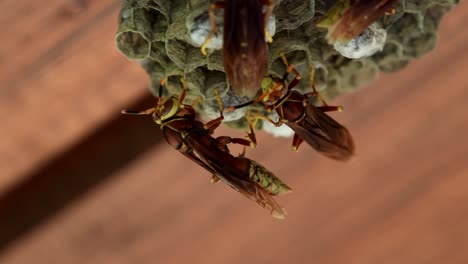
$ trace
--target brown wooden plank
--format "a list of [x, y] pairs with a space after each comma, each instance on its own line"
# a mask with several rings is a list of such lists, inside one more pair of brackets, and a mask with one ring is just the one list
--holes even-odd
[[[297, 153], [289, 151], [290, 140], [274, 139], [262, 133], [257, 134], [260, 144], [257, 149], [248, 151], [248, 155], [265, 165], [286, 181], [294, 189], [293, 193], [278, 200], [289, 212], [287, 221], [276, 221], [255, 205], [222, 184], [210, 185], [208, 173], [166, 145], [153, 150], [114, 175], [115, 180], [103, 183], [77, 202], [13, 245], [0, 259], [0, 263], [34, 263], [38, 259], [46, 263], [173, 263], [400, 263], [466, 263], [468, 258], [465, 246], [468, 242], [466, 225], [468, 195], [466, 188], [468, 181], [468, 143], [464, 139], [468, 133], [468, 97], [466, 68], [468, 64], [467, 33], [459, 30], [468, 12], [467, 3], [463, 3], [442, 22], [440, 46], [435, 52], [415, 62], [399, 73], [383, 76], [380, 81], [368, 88], [340, 98], [346, 112], [333, 115], [349, 127], [356, 139], [358, 155], [351, 163], [338, 163], [319, 156], [304, 145]], [[233, 134], [225, 128], [219, 134]]]
[[[114, 35], [116, 28], [116, 19], [120, 5], [120, 1], [93, 1], [86, 6], [86, 10], [76, 16], [64, 17], [59, 15], [70, 1], [51, 1], [49, 6], [32, 4], [34, 8], [31, 12], [33, 24], [22, 20], [14, 31], [19, 36], [10, 38], [2, 54], [7, 60], [0, 67], [0, 72], [5, 80], [2, 84], [7, 88], [0, 90], [0, 120], [2, 120], [2, 138], [9, 139], [0, 141], [0, 173], [0, 193], [28, 175], [38, 166], [47, 162], [48, 158], [73, 144], [93, 130], [95, 126], [102, 124], [147, 91], [144, 87], [149, 81], [139, 65], [127, 61], [115, 48]], [[42, 32], [46, 29], [53, 29], [46, 39]], [[37, 45], [31, 45], [31, 40], [36, 40]], [[17, 5], [24, 5], [25, 0]]]
[[[162, 136], [159, 128], [145, 120], [121, 115], [117, 115], [114, 119], [97, 128], [95, 132], [89, 135], [70, 148], [62, 151], [48, 161], [44, 166], [37, 168], [35, 172], [0, 195], [0, 214], [9, 216], [0, 218], [0, 226], [5, 227], [0, 229], [0, 252], [6, 249], [10, 243], [38, 226], [44, 221], [111, 176], [122, 167], [162, 140]], [[132, 106], [132, 109], [145, 109], [154, 104], [154, 98], [149, 94]]]
[[46, 2], [34, 1], [7, 1], [0, 3], [0, 7], [3, 15], [0, 19], [0, 23], [7, 26], [4, 32], [5, 37], [2, 41], [2, 49], [0, 49], [0, 79], [7, 89], [2, 89], [3, 93], [14, 92], [18, 89], [26, 88], [15, 83], [35, 73], [62, 53], [64, 48], [92, 28], [97, 26], [96, 21], [99, 25], [99, 20], [119, 8], [120, 2], [108, 0], [104, 1], [60, 0], [51, 0]]

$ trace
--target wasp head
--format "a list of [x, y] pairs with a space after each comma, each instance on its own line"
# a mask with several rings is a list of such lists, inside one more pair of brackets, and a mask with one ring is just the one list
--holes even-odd
[[263, 80], [261, 85], [263, 93], [262, 101], [265, 105], [269, 106], [273, 106], [277, 102], [282, 99], [288, 90], [287, 91], [287, 87], [284, 82], [284, 81], [278, 78], [269, 77], [265, 77]]
[[161, 97], [158, 97], [158, 101], [157, 106], [156, 106], [152, 116], [154, 121], [155, 122], [160, 125], [165, 121], [176, 115], [179, 111], [181, 107], [180, 106], [179, 100], [177, 96], [171, 96], [170, 98], [164, 101]]

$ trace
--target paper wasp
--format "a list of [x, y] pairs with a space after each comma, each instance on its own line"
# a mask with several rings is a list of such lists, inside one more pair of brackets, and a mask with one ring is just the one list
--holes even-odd
[[335, 3], [325, 14], [316, 21], [317, 27], [326, 28], [328, 29], [328, 33], [326, 37], [331, 44], [337, 41], [344, 43], [346, 43], [360, 34], [368, 28], [374, 22], [384, 15], [393, 15], [396, 11], [393, 6], [399, 1], [397, 0], [368, 0], [364, 1], [340, 0]]
[[218, 30], [215, 19], [214, 9], [224, 8], [223, 55], [224, 67], [226, 75], [232, 89], [241, 96], [245, 96], [250, 99], [255, 97], [259, 89], [262, 80], [267, 69], [267, 62], [268, 48], [265, 39], [271, 42], [271, 37], [265, 28], [267, 19], [269, 18], [272, 12], [273, 6], [272, 0], [226, 0], [216, 2], [210, 5], [209, 12], [212, 31], [201, 48], [202, 53], [206, 55], [206, 48], [213, 36]]
[[188, 87], [182, 78], [183, 91], [180, 96], [174, 95], [166, 100], [162, 98], [162, 90], [167, 81], [167, 77], [160, 82], [159, 93], [156, 107], [141, 112], [123, 110], [123, 114], [146, 115], [152, 115], [153, 120], [160, 126], [167, 142], [185, 156], [210, 172], [213, 176], [213, 182], [220, 180], [269, 211], [272, 216], [281, 219], [285, 217], [286, 213], [271, 196], [284, 194], [292, 190], [272, 173], [260, 164], [241, 155], [236, 157], [230, 154], [227, 145], [233, 143], [249, 146], [251, 142], [246, 139], [223, 136], [215, 138], [211, 136], [216, 128], [220, 125], [223, 119], [221, 99], [218, 94], [217, 98], [220, 109], [221, 116], [205, 124], [196, 120], [196, 114], [193, 105], [188, 105], [183, 103]]
[[[280, 55], [287, 68], [283, 78], [266, 77], [263, 83], [263, 93], [256, 99], [241, 105], [228, 107], [227, 110], [232, 110], [250, 105], [256, 102], [261, 102], [268, 111], [275, 110], [279, 117], [279, 121], [275, 121], [270, 118], [263, 115], [257, 115], [252, 118], [255, 122], [262, 118], [278, 126], [285, 124], [291, 128], [295, 133], [293, 138], [292, 149], [297, 150], [300, 144], [305, 141], [313, 148], [320, 153], [330, 158], [338, 160], [348, 160], [354, 153], [354, 143], [350, 133], [346, 128], [327, 115], [326, 112], [335, 111], [342, 111], [342, 106], [328, 106], [320, 96], [313, 83], [314, 73], [314, 67], [311, 71], [311, 85], [314, 92], [303, 94], [297, 91], [292, 90], [299, 82], [301, 78], [300, 74], [293, 66], [289, 64], [284, 54]], [[311, 98], [317, 98], [322, 102], [323, 106], [314, 106], [311, 102]], [[293, 72], [295, 76], [291, 81], [288, 81], [288, 75]], [[250, 138], [255, 142], [255, 137], [253, 134]]]

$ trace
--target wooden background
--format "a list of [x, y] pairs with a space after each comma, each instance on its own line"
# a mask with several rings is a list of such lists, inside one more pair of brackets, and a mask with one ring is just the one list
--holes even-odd
[[[294, 192], [277, 200], [289, 211], [286, 221], [273, 220], [265, 211], [222, 184], [211, 185], [208, 173], [162, 142], [158, 127], [148, 119], [119, 116], [120, 109], [150, 107], [153, 102], [147, 88], [147, 78], [138, 65], [127, 61], [116, 50], [113, 41], [120, 1], [112, 0], [89, 1], [67, 0], [31, 1], [4, 0], [0, 2], [0, 23], [4, 25], [0, 50], [0, 118], [1, 122], [0, 159], [0, 263], [342, 263], [371, 264], [468, 263], [468, 78], [468, 30], [468, 5], [465, 1], [451, 11], [441, 24], [439, 45], [434, 52], [412, 63], [401, 72], [383, 76], [371, 86], [332, 102], [344, 105], [346, 112], [334, 114], [335, 118], [348, 127], [355, 137], [358, 155], [349, 163], [334, 162], [316, 154], [305, 145], [297, 153], [289, 151], [290, 139], [278, 139], [258, 132], [259, 148], [248, 151], [248, 155], [266, 166], [290, 185]], [[223, 127], [219, 134], [233, 134]]]

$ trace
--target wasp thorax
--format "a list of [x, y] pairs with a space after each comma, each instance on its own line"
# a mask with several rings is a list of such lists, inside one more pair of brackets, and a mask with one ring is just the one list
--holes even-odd
[[269, 91], [267, 96], [265, 96], [264, 100], [263, 98], [263, 102], [267, 105], [273, 105], [281, 99], [284, 95], [281, 90], [271, 90], [272, 91]]
[[[276, 102], [282, 98], [287, 91], [287, 86], [284, 85], [280, 79], [268, 77], [265, 77], [262, 82], [261, 86], [262, 90], [266, 95], [263, 97], [262, 101], [267, 105], [272, 105]], [[286, 87], [286, 89], [282, 88]]]

